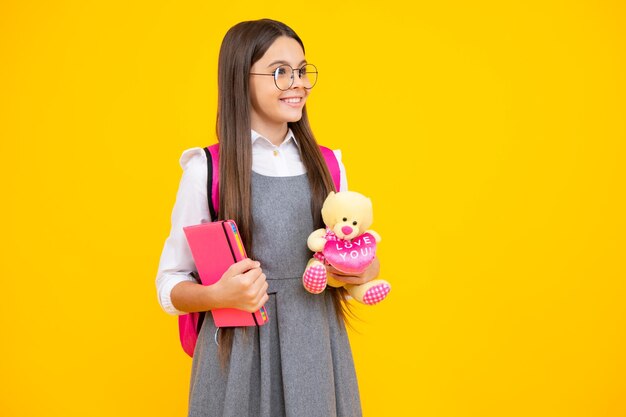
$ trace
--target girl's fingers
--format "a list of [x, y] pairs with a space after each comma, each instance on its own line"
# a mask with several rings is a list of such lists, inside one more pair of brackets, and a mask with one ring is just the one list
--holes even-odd
[[243, 279], [243, 290], [242, 296], [248, 304], [257, 304], [261, 296], [266, 292], [268, 285], [266, 281], [266, 277], [259, 268], [249, 271], [246, 274], [242, 275]]
[[338, 280], [344, 282], [348, 284], [362, 284], [370, 281], [378, 277], [380, 270], [380, 260], [376, 257], [370, 266], [363, 271], [362, 273], [358, 274], [345, 274], [331, 266], [327, 264], [327, 270], [329, 274]]
[[269, 299], [269, 295], [266, 293], [264, 293], [255, 309], [255, 311], [260, 309]]
[[269, 298], [267, 291], [267, 283], [260, 287], [260, 291], [253, 297], [245, 311], [254, 312], [258, 310], [266, 303]]
[[239, 306], [234, 308], [239, 308], [251, 312], [257, 311], [262, 306], [266, 303], [269, 298], [267, 294], [268, 285], [265, 274], [263, 273], [259, 262], [247, 258], [232, 265], [224, 276], [231, 276], [234, 280], [227, 286], [237, 285], [237, 287], [231, 287], [234, 291], [233, 296], [237, 297]]
[[261, 276], [261, 275], [265, 276], [260, 268], [254, 268], [242, 274], [245, 283], [246, 282], [248, 286], [251, 286], [257, 282]]
[[257, 294], [261, 291], [262, 287], [266, 284], [266, 279], [265, 274], [261, 273], [257, 276], [252, 278], [252, 282], [251, 280], [248, 289], [250, 293]]
[[268, 300], [269, 299], [269, 295], [265, 292], [261, 293], [260, 293], [259, 297], [254, 304], [252, 311], [256, 311], [260, 309]]
[[254, 261], [248, 258], [244, 259], [231, 265], [227, 271], [229, 275], [233, 276], [246, 273], [246, 271], [252, 270], [256, 268], [257, 269], [260, 267], [260, 263], [258, 261]]
[[327, 272], [328, 272], [335, 276], [352, 276], [338, 270], [332, 266], [327, 266]]
[[361, 284], [366, 282], [370, 280], [361, 276], [339, 275], [331, 274], [334, 278], [342, 282], [344, 282], [348, 284]]

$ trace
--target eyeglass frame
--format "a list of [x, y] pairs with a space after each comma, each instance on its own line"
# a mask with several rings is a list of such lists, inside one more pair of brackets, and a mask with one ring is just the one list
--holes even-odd
[[[294, 68], [287, 64], [283, 64], [276, 68], [273, 73], [250, 73], [250, 75], [260, 75], [273, 76], [275, 85], [279, 90], [284, 91], [288, 91], [293, 85], [295, 81], [294, 75], [296, 70], [298, 71], [298, 77], [302, 80], [300, 71], [307, 66], [311, 66], [315, 69], [314, 73], [318, 75], [318, 68], [313, 64], [308, 63], [299, 68]], [[277, 79], [277, 75], [276, 73], [280, 68], [285, 66], [291, 69], [291, 81], [290, 86], [283, 90], [278, 86]], [[308, 90], [312, 89], [316, 85], [317, 81], [317, 75], [316, 78], [315, 83], [309, 87], [302, 87]]]

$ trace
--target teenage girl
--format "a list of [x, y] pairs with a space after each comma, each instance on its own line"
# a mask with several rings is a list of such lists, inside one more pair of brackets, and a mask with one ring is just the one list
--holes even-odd
[[[315, 229], [324, 227], [320, 212], [323, 200], [335, 188], [308, 122], [305, 103], [317, 79], [317, 68], [306, 61], [303, 43], [292, 29], [280, 22], [265, 19], [239, 23], [228, 31], [222, 43], [219, 57], [217, 134], [220, 145], [220, 189], [218, 219], [235, 219], [250, 258], [234, 264], [215, 285], [201, 286], [193, 279], [194, 263], [182, 227], [215, 220], [210, 218], [207, 195], [207, 159], [201, 147], [184, 151], [180, 161], [184, 171], [172, 215], [172, 229], [163, 249], [156, 282], [160, 304], [167, 313], [182, 314], [227, 307], [253, 312], [265, 304], [270, 321], [261, 327], [219, 329], [218, 334], [210, 315], [203, 323], [193, 357], [188, 416], [274, 417], [279, 416], [361, 416], [360, 399], [351, 351], [344, 324], [345, 297], [342, 289], [329, 288], [319, 295], [310, 294], [304, 289], [301, 278], [311, 254], [307, 247], [307, 237]], [[360, 276], [342, 276], [330, 266], [327, 273], [349, 283], [365, 283], [378, 275], [380, 265], [376, 262]], [[342, 190], [347, 182], [340, 152], [335, 151], [340, 166]]]

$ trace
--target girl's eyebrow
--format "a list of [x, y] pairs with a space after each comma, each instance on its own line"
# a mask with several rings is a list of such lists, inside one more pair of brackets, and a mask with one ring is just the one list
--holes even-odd
[[[268, 68], [278, 64], [291, 65], [286, 61], [282, 60], [278, 60], [273, 62], [267, 66]], [[307, 62], [308, 61], [304, 60], [297, 66], [299, 67], [307, 63]]]

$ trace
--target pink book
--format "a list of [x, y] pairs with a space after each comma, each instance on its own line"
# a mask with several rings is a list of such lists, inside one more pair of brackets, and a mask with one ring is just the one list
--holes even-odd
[[[203, 285], [211, 285], [218, 281], [231, 265], [247, 257], [236, 225], [233, 220], [226, 220], [190, 226], [183, 228], [201, 281]], [[257, 311], [252, 313], [232, 308], [218, 309], [211, 310], [216, 327], [259, 326], [264, 324], [269, 320], [264, 306]]]

